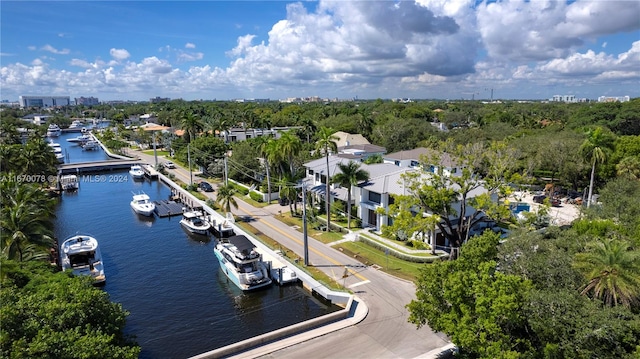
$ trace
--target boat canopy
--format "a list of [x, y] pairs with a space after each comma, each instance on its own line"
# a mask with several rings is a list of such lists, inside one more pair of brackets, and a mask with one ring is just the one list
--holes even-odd
[[248, 239], [243, 235], [237, 235], [227, 238], [228, 242], [235, 246], [239, 252], [245, 255], [245, 256], [249, 256], [252, 251], [255, 247], [255, 245]]

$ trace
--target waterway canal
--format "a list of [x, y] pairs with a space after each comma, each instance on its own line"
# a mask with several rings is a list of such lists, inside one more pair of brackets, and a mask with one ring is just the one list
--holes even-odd
[[[78, 232], [92, 235], [98, 239], [104, 259], [107, 282], [104, 288], [114, 302], [121, 303], [130, 314], [127, 320], [126, 333], [135, 336], [142, 349], [141, 358], [184, 358], [284, 327], [340, 309], [334, 306], [327, 306], [299, 286], [281, 287], [273, 286], [268, 289], [245, 294], [227, 280], [220, 270], [213, 252], [213, 242], [190, 237], [179, 224], [179, 217], [150, 219], [134, 214], [129, 205], [132, 194], [144, 191], [154, 200], [167, 199], [171, 189], [158, 181], [134, 181], [126, 171], [81, 177], [79, 192], [63, 194], [58, 205], [55, 232], [60, 242]], [[65, 140], [78, 134], [66, 134], [55, 140], [68, 151], [71, 162], [87, 161], [86, 156], [96, 156], [92, 160], [105, 159], [103, 151], [94, 152], [75, 149]]]

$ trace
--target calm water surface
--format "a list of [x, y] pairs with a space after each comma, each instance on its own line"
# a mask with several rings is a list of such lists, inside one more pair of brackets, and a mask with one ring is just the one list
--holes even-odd
[[[130, 314], [127, 320], [126, 333], [135, 336], [142, 349], [141, 358], [184, 358], [335, 311], [340, 308], [325, 305], [303, 289], [295, 286], [283, 287], [274, 286], [258, 292], [244, 293], [225, 278], [213, 253], [213, 242], [201, 237], [193, 237], [186, 233], [179, 224], [179, 217], [167, 218], [147, 218], [135, 214], [129, 206], [132, 194], [144, 191], [154, 200], [168, 199], [170, 188], [158, 181], [134, 181], [126, 171], [104, 173], [103, 179], [96, 181], [96, 175], [81, 177], [80, 189], [75, 193], [65, 193], [61, 198], [56, 221], [56, 234], [60, 242], [78, 232], [93, 235], [99, 241], [104, 261], [107, 280], [104, 290], [109, 293], [111, 300], [122, 304]], [[84, 151], [65, 140], [79, 134], [66, 134], [54, 140], [69, 152], [70, 163], [106, 159], [103, 151]]]

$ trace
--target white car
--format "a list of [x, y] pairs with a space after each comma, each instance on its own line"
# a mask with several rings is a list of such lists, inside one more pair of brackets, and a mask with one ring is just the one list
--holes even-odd
[[164, 162], [164, 167], [169, 169], [173, 169], [176, 168], [175, 164], [171, 161], [168, 161]]

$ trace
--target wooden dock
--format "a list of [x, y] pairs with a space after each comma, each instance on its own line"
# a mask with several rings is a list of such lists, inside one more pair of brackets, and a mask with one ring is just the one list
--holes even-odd
[[169, 217], [171, 216], [182, 215], [184, 206], [184, 204], [179, 202], [167, 200], [163, 200], [159, 201], [154, 201], [155, 207], [155, 214], [159, 217]]
[[62, 164], [58, 167], [59, 174], [68, 174], [91, 173], [124, 169], [129, 169], [134, 164], [140, 164], [141, 161], [136, 159], [132, 159], [130, 160], [111, 160], [87, 162], [83, 162]]

